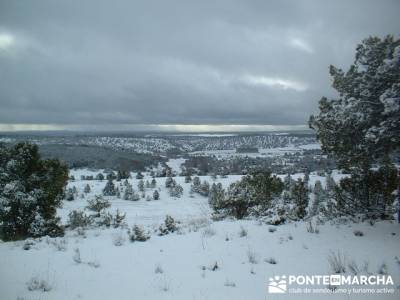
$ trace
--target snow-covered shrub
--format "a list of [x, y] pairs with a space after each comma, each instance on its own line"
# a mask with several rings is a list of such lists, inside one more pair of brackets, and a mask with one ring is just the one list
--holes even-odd
[[215, 184], [217, 183], [213, 183], [210, 190], [208, 197], [208, 201], [210, 206], [211, 206], [213, 209], [215, 205], [224, 199], [225, 193], [221, 183]]
[[115, 214], [112, 218], [112, 224], [114, 228], [116, 228], [120, 227], [124, 224], [123, 222], [126, 216], [126, 213], [119, 213], [121, 212], [117, 209], [116, 213]]
[[0, 239], [7, 240], [25, 238], [29, 236], [41, 236], [45, 235], [58, 236], [63, 234], [63, 229], [59, 224], [59, 220], [56, 216], [56, 209], [61, 203], [63, 196], [64, 189], [67, 183], [68, 177], [68, 169], [57, 160], [41, 160], [37, 145], [26, 143], [19, 143], [10, 147], [0, 144]]
[[145, 188], [145, 184], [143, 180], [144, 179], [140, 179], [138, 183], [138, 189], [140, 192], [144, 192]]
[[88, 206], [87, 204], [86, 208], [96, 213], [95, 216], [96, 216], [100, 217], [100, 213], [107, 208], [111, 206], [110, 202], [102, 197], [103, 196], [95, 196], [95, 198], [90, 200], [88, 200]]
[[140, 198], [138, 194], [133, 190], [132, 185], [131, 186], [128, 182], [127, 185], [126, 185], [123, 197], [124, 200], [134, 201], [138, 201]]
[[176, 185], [176, 184], [175, 180], [171, 177], [167, 177], [165, 181], [165, 186], [166, 188], [170, 188], [175, 185]]
[[154, 177], [151, 181], [150, 186], [150, 188], [154, 189], [155, 187], [156, 189], [157, 183], [157, 182], [155, 178]]
[[332, 251], [328, 257], [328, 262], [333, 273], [338, 274], [345, 273], [346, 271], [346, 258], [344, 254], [341, 253], [343, 252], [337, 251], [336, 253]]
[[204, 237], [211, 237], [215, 235], [216, 235], [216, 230], [210, 226], [207, 227], [203, 230], [202, 235]]
[[102, 192], [104, 196], [115, 196], [116, 194], [116, 189], [112, 179], [110, 177], [107, 182]]
[[84, 188], [84, 193], [86, 193], [86, 194], [91, 192], [91, 189], [89, 184], [86, 184]]
[[160, 198], [159, 193], [157, 190], [154, 190], [153, 195], [153, 199], [155, 200], [159, 200], [159, 196]]
[[309, 222], [308, 221], [306, 226], [307, 232], [312, 233], [318, 234], [319, 232], [319, 230], [316, 225], [315, 226], [311, 220]]
[[26, 239], [22, 247], [25, 250], [30, 250], [36, 243], [34, 239], [29, 238], [27, 239]]
[[137, 225], [134, 225], [132, 229], [133, 230], [128, 230], [128, 235], [131, 242], [133, 242], [137, 241], [144, 242], [151, 238], [150, 237], [144, 230], [143, 228]]
[[52, 288], [52, 287], [46, 280], [42, 279], [37, 276], [33, 276], [27, 283], [27, 287], [29, 291], [36, 291], [47, 292], [51, 290]]
[[68, 216], [69, 218], [68, 223], [71, 229], [74, 229], [78, 227], [85, 228], [91, 225], [93, 220], [92, 219], [90, 216], [86, 215], [83, 211], [78, 210], [74, 210], [70, 212]]
[[363, 232], [359, 230], [355, 230], [353, 233], [355, 234], [353, 235], [360, 237], [364, 236], [364, 233]]
[[210, 221], [207, 217], [202, 217], [200, 218], [192, 218], [188, 221], [187, 226], [189, 230], [189, 231], [193, 231], [196, 232], [201, 228], [209, 226], [211, 222]]
[[66, 251], [67, 249], [67, 240], [63, 238], [47, 238], [46, 241], [47, 244], [54, 246], [56, 250], [61, 251]]
[[164, 224], [159, 227], [159, 235], [165, 235], [177, 231], [178, 229], [177, 225], [175, 221], [171, 216], [167, 215], [164, 221]]
[[183, 188], [182, 186], [178, 184], [176, 184], [172, 185], [169, 189], [169, 195], [172, 197], [176, 198], [180, 198], [182, 196], [183, 192]]

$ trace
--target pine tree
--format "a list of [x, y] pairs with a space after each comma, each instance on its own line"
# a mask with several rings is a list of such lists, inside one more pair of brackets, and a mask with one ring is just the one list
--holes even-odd
[[173, 178], [171, 177], [167, 177], [165, 183], [165, 187], [168, 188], [169, 188], [175, 184], [175, 182]]
[[208, 201], [210, 206], [214, 208], [215, 207], [217, 207], [219, 202], [223, 200], [225, 193], [221, 183], [215, 184], [214, 182], [211, 187], [209, 195], [209, 199]]
[[352, 210], [361, 205], [368, 209], [365, 205], [373, 204], [370, 194], [369, 183], [371, 164], [383, 165], [385, 159], [400, 149], [400, 40], [390, 36], [384, 38], [370, 37], [364, 40], [356, 49], [355, 60], [347, 72], [333, 66], [330, 67], [330, 73], [333, 78], [333, 86], [337, 91], [340, 97], [330, 100], [323, 96], [319, 103], [319, 114], [310, 117], [309, 124], [316, 131], [324, 152], [333, 156], [339, 167], [351, 172], [352, 179], [342, 180], [341, 186], [350, 190], [352, 183], [354, 192], [357, 185], [357, 198], [338, 197], [340, 201]]
[[305, 183], [302, 179], [298, 179], [294, 185], [292, 189], [292, 198], [296, 206], [295, 209], [296, 216], [301, 219], [303, 219], [306, 215], [307, 214], [306, 209], [308, 205], [309, 199], [308, 194], [308, 190]]
[[84, 189], [84, 193], [86, 193], [86, 194], [91, 192], [91, 188], [90, 188], [89, 184], [86, 184]]
[[111, 206], [110, 202], [102, 197], [103, 196], [95, 196], [95, 198], [90, 200], [88, 200], [88, 206], [87, 204], [86, 208], [96, 213], [95, 215], [96, 217], [100, 217], [100, 213], [107, 208]]
[[138, 183], [138, 189], [140, 192], [144, 192], [145, 188], [145, 185], [143, 179], [140, 179]]
[[112, 180], [113, 179], [108, 179], [108, 180], [102, 192], [104, 196], [114, 196], [116, 195], [116, 191], [115, 186]]
[[181, 197], [183, 193], [183, 189], [181, 185], [177, 184], [172, 185], [169, 189], [169, 193], [171, 197], [179, 198]]
[[152, 189], [156, 188], [157, 184], [157, 182], [155, 178], [154, 177], [151, 181], [151, 185], [150, 183], [151, 187], [152, 188], [154, 188]]
[[96, 180], [102, 181], [103, 179], [104, 181], [104, 175], [102, 173], [98, 173], [96, 176]]
[[137, 225], [134, 225], [131, 231], [128, 232], [131, 243], [132, 242], [138, 241], [141, 242], [147, 241], [150, 237], [150, 236], [146, 234], [143, 228]]
[[56, 216], [56, 208], [61, 204], [63, 192], [68, 180], [68, 168], [56, 160], [42, 160], [39, 153], [37, 146], [27, 143], [19, 143], [8, 148], [0, 143], [0, 235], [3, 240], [7, 240], [23, 238], [30, 236], [38, 236], [47, 235], [54, 236], [63, 234], [63, 228], [58, 224], [59, 220]]

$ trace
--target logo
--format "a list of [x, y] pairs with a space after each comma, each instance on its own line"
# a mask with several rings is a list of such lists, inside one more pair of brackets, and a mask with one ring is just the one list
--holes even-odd
[[268, 292], [271, 293], [286, 293], [287, 289], [287, 285], [286, 276], [284, 275], [282, 276], [278, 276], [270, 277], [269, 279], [268, 288]]
[[347, 293], [348, 295], [353, 294], [366, 293], [393, 294], [395, 290], [393, 289], [394, 284], [393, 279], [390, 275], [362, 275], [356, 276], [335, 274], [333, 275], [286, 275], [270, 277], [268, 281], [268, 293], [274, 294], [295, 293]]

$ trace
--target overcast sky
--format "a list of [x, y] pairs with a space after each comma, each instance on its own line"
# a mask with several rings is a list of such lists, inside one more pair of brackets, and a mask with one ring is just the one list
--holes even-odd
[[370, 35], [400, 34], [400, 0], [286, 1], [251, 0], [233, 1], [148, 1], [68, 0], [12, 1], [0, 0], [0, 130], [31, 129], [88, 129], [183, 128], [207, 130], [232, 128], [243, 129], [247, 125], [256, 125], [247, 128], [286, 128], [290, 126], [306, 124], [309, 115], [317, 110], [317, 103], [321, 96], [334, 96], [328, 73], [329, 64], [346, 68], [352, 61], [357, 43]]

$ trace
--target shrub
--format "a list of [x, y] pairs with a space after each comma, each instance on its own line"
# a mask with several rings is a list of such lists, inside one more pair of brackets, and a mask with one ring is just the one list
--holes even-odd
[[131, 242], [133, 242], [137, 241], [144, 242], [151, 238], [150, 237], [150, 236], [146, 234], [143, 228], [137, 225], [134, 225], [132, 229], [132, 231], [128, 231], [129, 238]]
[[319, 230], [316, 225], [315, 225], [310, 221], [309, 221], [306, 226], [307, 226], [307, 232], [312, 233], [318, 234], [319, 232]]
[[355, 234], [353, 235], [360, 237], [364, 236], [364, 233], [363, 232], [359, 230], [355, 230], [353, 233]]
[[346, 257], [339, 251], [336, 253], [332, 251], [328, 257], [328, 262], [333, 273], [338, 274], [345, 273], [346, 271]]
[[35, 276], [36, 277], [32, 277], [27, 283], [27, 287], [29, 291], [38, 291], [47, 292], [51, 290], [52, 288], [52, 286], [45, 280]]
[[213, 205], [215, 212], [223, 216], [233, 216], [238, 219], [241, 219], [249, 215], [250, 209], [258, 207], [257, 211], [260, 215], [269, 208], [273, 199], [279, 197], [283, 189], [283, 183], [277, 176], [273, 175], [269, 172], [256, 172], [252, 174], [245, 176], [239, 181], [231, 184], [226, 192], [225, 197]]
[[69, 219], [68, 223], [71, 229], [74, 229], [78, 227], [85, 228], [91, 225], [93, 220], [92, 219], [91, 217], [87, 215], [82, 211], [76, 210], [74, 210], [69, 213]]
[[159, 235], [164, 235], [175, 232], [178, 228], [175, 221], [171, 216], [167, 215], [164, 221], [164, 224], [159, 227]]
[[102, 197], [103, 196], [95, 196], [95, 199], [88, 200], [88, 205], [85, 207], [97, 214], [95, 215], [99, 217], [101, 212], [105, 209], [111, 206], [110, 202]]
[[257, 256], [255, 252], [253, 250], [249, 249], [248, 249], [247, 253], [248, 261], [251, 264], [257, 264], [258, 262]]

